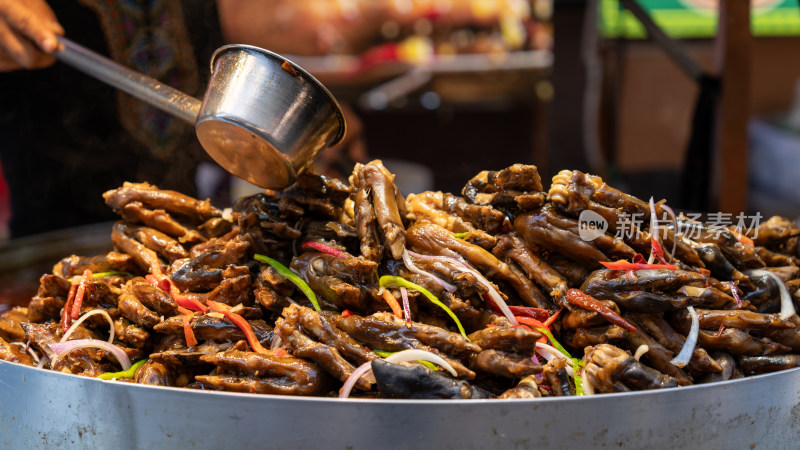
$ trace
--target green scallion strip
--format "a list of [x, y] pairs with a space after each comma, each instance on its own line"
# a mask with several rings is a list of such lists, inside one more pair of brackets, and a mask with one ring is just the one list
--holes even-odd
[[278, 273], [286, 278], [298, 287], [311, 302], [315, 310], [321, 311], [316, 295], [311, 289], [306, 282], [288, 268], [272, 258], [259, 254], [255, 254], [254, 257], [257, 261], [267, 264], [274, 268]]
[[582, 363], [586, 364], [581, 360], [577, 358], [572, 358], [573, 364], [573, 375], [575, 386], [576, 396], [581, 396], [585, 395], [584, 390], [582, 384], [582, 379], [580, 373]]
[[459, 239], [464, 239], [468, 234], [469, 236], [469, 232], [462, 232], [458, 233], [453, 233], [453, 236]]
[[[110, 276], [126, 275], [130, 275], [130, 273], [122, 271], [109, 271], [105, 272], [101, 272], [93, 273], [91, 277], [94, 279], [98, 279], [103, 278]], [[69, 282], [73, 282], [74, 278], [74, 277], [68, 279]]]
[[545, 328], [536, 328], [541, 332], [546, 335], [548, 339], [554, 347], [567, 357], [573, 359], [574, 359], [568, 351], [557, 341], [549, 330]]
[[[381, 350], [374, 350], [372, 351], [383, 358], [386, 358], [397, 352], [393, 352]], [[428, 368], [435, 371], [438, 371], [438, 367], [434, 364], [428, 361], [420, 360], [417, 361], [419, 362]]]
[[455, 322], [462, 336], [469, 341], [464, 329], [460, 321], [450, 308], [436, 298], [433, 294], [423, 287], [398, 276], [385, 275], [380, 277], [379, 284], [382, 287], [403, 287], [415, 290], [421, 293], [433, 303], [445, 311]]
[[134, 378], [136, 370], [147, 362], [146, 359], [137, 362], [131, 366], [128, 370], [117, 372], [108, 372], [98, 375], [97, 378], [105, 380], [119, 379], [124, 378]]

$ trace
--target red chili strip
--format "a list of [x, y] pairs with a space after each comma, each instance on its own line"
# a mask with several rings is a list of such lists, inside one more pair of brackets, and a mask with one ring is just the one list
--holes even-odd
[[597, 312], [603, 316], [612, 323], [622, 327], [631, 332], [635, 332], [636, 328], [615, 312], [593, 297], [577, 289], [569, 289], [566, 298], [568, 302], [576, 306], [589, 310]]
[[64, 332], [68, 330], [71, 324], [71, 311], [74, 300], [78, 286], [78, 283], [73, 283], [70, 287], [65, 304], [62, 310], [61, 321], [61, 325]]
[[208, 312], [209, 308], [202, 304], [198, 299], [193, 297], [189, 295], [181, 294], [170, 294], [177, 303], [181, 307], [188, 309], [205, 313]]
[[664, 257], [664, 253], [663, 248], [659, 241], [655, 237], [651, 237], [651, 251], [656, 260], [664, 264], [669, 264]]
[[497, 315], [504, 316], [503, 312], [499, 307], [494, 301], [488, 293], [485, 293], [480, 296], [484, 299], [485, 304], [493, 313]]
[[256, 353], [269, 354], [275, 353], [268, 350], [261, 345], [250, 325], [243, 317], [231, 311], [232, 308], [226, 304], [208, 300], [208, 305], [211, 310], [222, 314], [229, 320], [242, 330], [250, 346]]
[[[528, 317], [515, 316], [515, 317], [519, 323], [531, 326], [535, 328], [545, 328], [549, 330], [549, 327], [542, 322], [534, 318]], [[537, 342], [545, 343], [548, 338], [544, 335], [537, 340]]]
[[170, 293], [171, 289], [171, 284], [169, 280], [165, 277], [160, 279], [153, 274], [149, 274], [145, 276], [145, 280], [151, 284], [155, 286], [168, 293]]
[[309, 241], [301, 245], [302, 248], [311, 248], [324, 253], [340, 258], [349, 258], [352, 256], [347, 253], [322, 243], [315, 241]]
[[599, 263], [609, 269], [623, 271], [638, 270], [661, 269], [678, 270], [677, 266], [673, 264], [656, 264], [636, 263], [632, 263], [624, 260], [620, 260], [615, 262], [608, 262], [600, 261]]
[[83, 299], [85, 295], [85, 291], [87, 282], [91, 279], [92, 275], [91, 269], [87, 268], [84, 272], [81, 278], [77, 288], [73, 302], [71, 314], [71, 319], [76, 319], [80, 317], [80, 311], [82, 304]]
[[341, 314], [342, 318], [344, 318], [348, 317], [352, 315], [354, 315], [354, 313], [348, 309], [345, 309]]
[[721, 337], [724, 330], [725, 329], [724, 322], [722, 324], [721, 322], [717, 335], [715, 336], [720, 337]]
[[192, 329], [191, 325], [191, 321], [193, 317], [193, 312], [185, 308], [179, 306], [178, 310], [183, 316], [183, 325], [186, 343], [188, 348], [197, 345], [198, 341], [197, 341]]
[[518, 322], [519, 322], [526, 325], [532, 326], [538, 328], [548, 328], [544, 323], [536, 319], [529, 317], [515, 316]]
[[392, 311], [398, 318], [403, 319], [403, 310], [397, 300], [391, 292], [388, 289], [383, 291], [382, 297], [390, 307]]
[[751, 248], [755, 245], [753, 240], [744, 234], [738, 231], [736, 227], [730, 227], [729, 230], [740, 243]]
[[152, 274], [149, 274], [144, 277], [146, 281], [164, 291], [174, 299], [179, 306], [191, 310], [206, 313], [209, 309], [201, 302], [196, 298], [190, 294], [181, 294], [177, 288], [166, 277], [160, 278]]
[[543, 322], [550, 319], [550, 315], [547, 310], [539, 308], [523, 306], [515, 306], [509, 305], [508, 307], [514, 316], [530, 317]]
[[560, 315], [561, 313], [564, 309], [564, 307], [561, 307], [558, 311], [546, 320], [545, 319], [544, 324], [549, 330], [551, 326]]

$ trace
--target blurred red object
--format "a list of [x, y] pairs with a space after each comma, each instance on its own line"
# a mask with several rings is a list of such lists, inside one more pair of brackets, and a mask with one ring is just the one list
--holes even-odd
[[10, 230], [11, 210], [9, 189], [4, 176], [2, 174], [2, 166], [0, 163], [0, 240], [5, 240], [9, 238], [10, 234]]

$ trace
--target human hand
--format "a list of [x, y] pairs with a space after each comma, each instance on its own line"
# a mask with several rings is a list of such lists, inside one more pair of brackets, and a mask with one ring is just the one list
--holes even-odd
[[64, 30], [58, 22], [52, 10], [44, 0], [0, 0], [0, 71], [11, 71], [21, 69], [33, 69], [46, 67], [54, 63], [55, 59], [51, 54], [59, 49], [59, 44], [55, 36], [64, 34]]

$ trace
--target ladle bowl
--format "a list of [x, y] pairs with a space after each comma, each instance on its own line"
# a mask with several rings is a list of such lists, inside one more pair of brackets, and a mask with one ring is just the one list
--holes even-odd
[[245, 45], [229, 45], [219, 48], [211, 58], [211, 75], [203, 100], [198, 100], [158, 81], [114, 62], [61, 36], [62, 49], [54, 54], [58, 60], [163, 110], [193, 125], [201, 145], [218, 164], [235, 175], [260, 187], [276, 189], [286, 187], [311, 165], [319, 151], [341, 141], [346, 131], [346, 123], [341, 108], [330, 92], [312, 76], [297, 65], [277, 54], [257, 47]]

